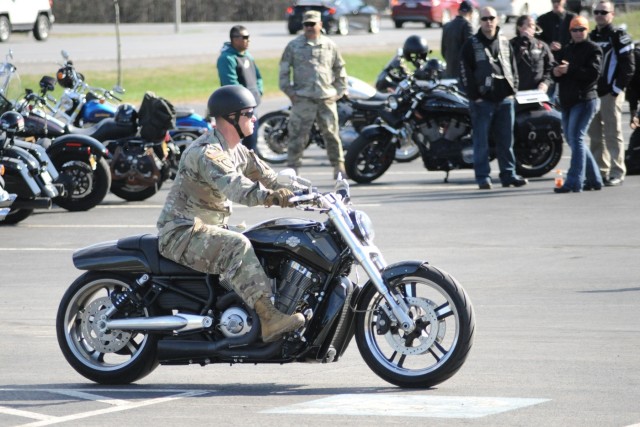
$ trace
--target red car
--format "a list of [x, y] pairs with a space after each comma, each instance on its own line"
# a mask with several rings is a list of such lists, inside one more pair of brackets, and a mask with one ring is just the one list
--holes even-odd
[[[442, 26], [458, 15], [458, 7], [462, 0], [392, 0], [391, 16], [396, 28], [401, 28], [405, 22], [420, 22], [424, 23], [426, 27], [436, 24]], [[478, 3], [474, 0], [470, 0], [475, 10], [478, 8]]]

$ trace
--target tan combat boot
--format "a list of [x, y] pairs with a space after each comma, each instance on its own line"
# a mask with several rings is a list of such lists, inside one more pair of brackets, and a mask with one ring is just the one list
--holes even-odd
[[263, 295], [255, 304], [254, 308], [259, 317], [262, 330], [262, 339], [264, 343], [279, 340], [284, 333], [293, 331], [303, 326], [305, 322], [303, 315], [299, 313], [294, 314], [290, 316], [284, 314], [277, 309], [266, 295]]
[[345, 163], [341, 162], [334, 166], [334, 174], [333, 178], [336, 179], [338, 178], [338, 174], [341, 173], [342, 175], [342, 179], [348, 179], [344, 164]]

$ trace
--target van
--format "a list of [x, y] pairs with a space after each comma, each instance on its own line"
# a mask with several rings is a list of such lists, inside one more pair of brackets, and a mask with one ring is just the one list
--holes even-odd
[[53, 0], [0, 0], [0, 42], [5, 42], [9, 39], [12, 32], [32, 32], [36, 40], [43, 41], [47, 39], [52, 25], [55, 19], [52, 10]]

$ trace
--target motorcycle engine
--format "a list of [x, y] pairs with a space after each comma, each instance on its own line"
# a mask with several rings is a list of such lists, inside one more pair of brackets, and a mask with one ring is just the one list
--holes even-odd
[[295, 261], [290, 260], [282, 265], [280, 277], [275, 295], [275, 306], [282, 312], [288, 314], [294, 313], [300, 304], [306, 301], [305, 294], [318, 290], [322, 282], [318, 274]]
[[473, 160], [473, 153], [471, 137], [471, 131], [469, 123], [450, 116], [432, 118], [419, 125], [418, 131], [414, 133], [414, 139], [423, 152], [423, 159], [425, 166], [428, 170], [449, 170], [460, 168], [471, 167]]

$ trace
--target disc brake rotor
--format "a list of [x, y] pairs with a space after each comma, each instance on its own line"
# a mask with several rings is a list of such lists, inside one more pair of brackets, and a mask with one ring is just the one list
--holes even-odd
[[111, 353], [119, 351], [127, 345], [132, 335], [131, 333], [119, 330], [107, 330], [105, 326], [106, 319], [106, 312], [111, 308], [112, 304], [111, 300], [107, 297], [103, 297], [93, 301], [86, 307], [80, 317], [82, 333], [83, 337], [92, 348], [102, 353]]
[[[436, 311], [436, 305], [431, 301], [422, 298], [414, 297], [407, 297], [406, 300], [409, 305], [412, 316], [417, 325], [416, 328], [419, 334], [411, 339], [411, 344], [407, 346], [407, 336], [398, 334], [403, 331], [394, 328], [389, 330], [385, 335], [386, 340], [391, 347], [400, 354], [409, 355], [416, 355], [426, 353], [436, 340], [440, 341], [444, 336], [446, 331], [446, 323], [438, 321]], [[424, 325], [421, 328], [418, 324]]]

